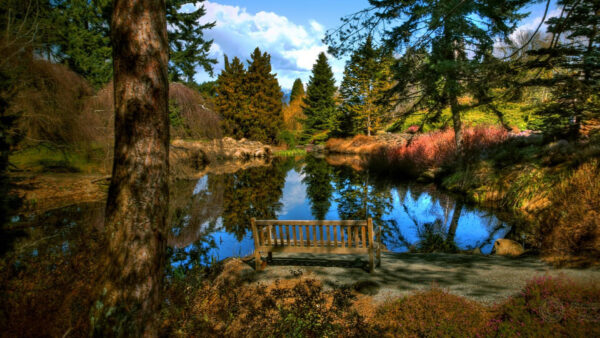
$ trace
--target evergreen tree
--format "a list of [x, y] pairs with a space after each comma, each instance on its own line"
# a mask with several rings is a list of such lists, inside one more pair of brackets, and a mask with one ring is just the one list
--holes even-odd
[[251, 56], [246, 77], [247, 84], [246, 89], [246, 94], [249, 100], [248, 111], [249, 114], [246, 137], [268, 143], [275, 143], [279, 131], [283, 126], [282, 103], [282, 93], [279, 84], [275, 75], [271, 73], [270, 55], [266, 53], [262, 53], [257, 47]]
[[249, 120], [248, 101], [248, 97], [246, 91], [247, 84], [246, 75], [246, 71], [242, 62], [236, 56], [231, 63], [226, 55], [224, 58], [224, 68], [217, 80], [215, 103], [216, 109], [223, 118], [222, 125], [224, 134], [237, 138], [245, 137], [248, 133], [248, 125], [251, 121]]
[[311, 76], [307, 88], [306, 95], [304, 102], [303, 112], [307, 119], [303, 120], [305, 137], [328, 129], [331, 127], [332, 118], [335, 114], [336, 105], [334, 96], [336, 92], [335, 82], [332, 70], [327, 60], [325, 53], [320, 53], [318, 57], [317, 61], [313, 67]]
[[374, 48], [372, 38], [368, 37], [366, 42], [359, 47], [352, 55], [346, 66], [340, 90], [342, 101], [339, 114], [340, 118], [337, 128], [342, 135], [353, 135], [359, 133], [370, 135], [378, 130], [382, 124], [383, 114], [386, 108], [381, 102], [386, 91], [390, 89], [392, 82], [390, 68], [392, 58], [386, 55], [379, 49]]
[[425, 110], [432, 119], [440, 118], [443, 108], [450, 107], [455, 134], [456, 147], [462, 152], [462, 125], [461, 112], [471, 107], [459, 103], [458, 98], [469, 93], [475, 98], [475, 105], [484, 105], [491, 102], [493, 80], [495, 76], [494, 71], [498, 63], [493, 55], [494, 43], [498, 38], [507, 39], [518, 23], [524, 16], [518, 12], [529, 0], [496, 0], [483, 2], [471, 0], [369, 0], [372, 7], [345, 18], [343, 26], [325, 38], [336, 54], [347, 52], [355, 48], [357, 42], [363, 41], [367, 36], [381, 36], [387, 49], [398, 52], [400, 57], [396, 66], [396, 85], [394, 89], [403, 100], [411, 100], [418, 96], [406, 114]]
[[[198, 23], [200, 18], [206, 14], [205, 6], [197, 6], [205, 0], [167, 0], [167, 20], [171, 28], [168, 33], [170, 48], [170, 59], [169, 72], [172, 81], [184, 81], [188, 83], [194, 83], [194, 77], [196, 73], [196, 68], [201, 67], [212, 76], [213, 72], [213, 66], [217, 61], [209, 57], [209, 52], [213, 42], [212, 40], [204, 40], [203, 31], [215, 27], [215, 22], [202, 25]], [[184, 5], [194, 5], [196, 9], [190, 12], [181, 10]]]
[[112, 51], [110, 39], [108, 22], [112, 5], [112, 0], [59, 0], [54, 3], [54, 9], [50, 14], [55, 33], [47, 35], [47, 50], [54, 54], [49, 57], [68, 65], [70, 69], [83, 76], [95, 86], [99, 87], [107, 83], [112, 77]]
[[294, 81], [290, 96], [290, 103], [294, 101], [299, 98], [303, 97], [305, 94], [304, 86], [301, 80], [299, 78]]
[[551, 71], [552, 76], [546, 78], [542, 77], [529, 81], [527, 85], [541, 86], [551, 89], [554, 99], [542, 105], [536, 113], [540, 118], [529, 124], [534, 128], [544, 130], [552, 135], [562, 137], [566, 136], [575, 138], [579, 136], [582, 123], [600, 116], [600, 48], [600, 1], [596, 0], [577, 1], [569, 0], [560, 0], [557, 4], [563, 8], [561, 16], [552, 18], [547, 21], [548, 27], [548, 32], [552, 34], [552, 39], [549, 46], [529, 53], [536, 58], [527, 64], [533, 69]]
[[[36, 32], [36, 42], [33, 49], [40, 55], [54, 61], [67, 64], [71, 69], [83, 76], [96, 87], [106, 84], [112, 77], [112, 51], [109, 28], [109, 24], [114, 0], [85, 0], [21, 1], [11, 0], [1, 6], [11, 13], [22, 13], [23, 17], [36, 17], [35, 26], [28, 28]], [[192, 83], [197, 67], [201, 67], [212, 75], [212, 66], [216, 61], [207, 56], [213, 41], [204, 41], [203, 31], [214, 27], [214, 23], [201, 25], [197, 22], [206, 12], [203, 6], [197, 5], [205, 0], [166, 0], [169, 46], [171, 51], [169, 71], [171, 80]], [[196, 6], [195, 10], [190, 12], [181, 9], [187, 5]]]

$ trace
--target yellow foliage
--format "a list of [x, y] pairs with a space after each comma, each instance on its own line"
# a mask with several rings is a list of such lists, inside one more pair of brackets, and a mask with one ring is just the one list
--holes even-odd
[[283, 108], [283, 113], [284, 125], [287, 130], [294, 131], [302, 131], [302, 124], [300, 121], [305, 118], [305, 116], [302, 111], [302, 98], [304, 97], [299, 97]]

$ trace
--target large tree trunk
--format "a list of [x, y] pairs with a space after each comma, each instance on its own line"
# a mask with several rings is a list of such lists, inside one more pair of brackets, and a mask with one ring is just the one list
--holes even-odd
[[102, 300], [92, 318], [96, 335], [152, 336], [156, 335], [154, 315], [158, 312], [160, 306], [166, 244], [166, 219], [168, 208], [168, 161], [169, 139], [168, 98], [168, 49], [165, 0], [115, 0], [111, 25], [114, 69], [115, 133], [114, 163], [106, 210], [105, 230], [107, 241], [107, 270], [104, 277]]

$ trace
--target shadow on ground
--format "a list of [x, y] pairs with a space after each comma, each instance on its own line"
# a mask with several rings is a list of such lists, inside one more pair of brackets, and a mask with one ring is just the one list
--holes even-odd
[[292, 279], [302, 277], [314, 278], [322, 281], [325, 286], [332, 287], [349, 286], [360, 292], [371, 295], [380, 300], [390, 297], [405, 295], [416, 291], [434, 287], [445, 289], [450, 292], [488, 303], [501, 300], [519, 291], [532, 278], [545, 275], [565, 275], [570, 278], [588, 280], [600, 282], [600, 269], [596, 268], [583, 270], [565, 269], [555, 269], [534, 257], [511, 258], [495, 256], [433, 253], [429, 254], [391, 253], [383, 253], [381, 265], [372, 273], [368, 273], [367, 255], [292, 254], [275, 254], [272, 260], [268, 260], [264, 270], [256, 274], [256, 282], [269, 282], [279, 279]]

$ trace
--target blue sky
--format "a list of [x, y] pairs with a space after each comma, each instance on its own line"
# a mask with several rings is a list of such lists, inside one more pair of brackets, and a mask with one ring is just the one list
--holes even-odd
[[[328, 49], [322, 42], [326, 30], [336, 28], [340, 23], [340, 18], [370, 6], [367, 0], [304, 0], [300, 1], [272, 0], [212, 0], [203, 2], [208, 14], [201, 19], [202, 23], [216, 21], [216, 28], [205, 32], [206, 37], [214, 40], [211, 56], [217, 59], [218, 63], [215, 68], [215, 77], [211, 78], [201, 69], [195, 79], [200, 82], [214, 80], [223, 68], [223, 55], [227, 54], [230, 58], [236, 56], [243, 60], [248, 59], [250, 54], [257, 46], [270, 54], [273, 68], [283, 89], [290, 89], [295, 79], [300, 77], [306, 85], [309, 78], [311, 68], [319, 53]], [[543, 14], [545, 3], [537, 3], [526, 10], [532, 13], [522, 24], [522, 29], [535, 29]], [[329, 59], [338, 84], [341, 82], [345, 60]], [[552, 15], [557, 13], [554, 3], [550, 8]]]

